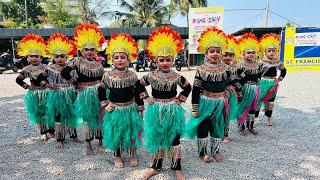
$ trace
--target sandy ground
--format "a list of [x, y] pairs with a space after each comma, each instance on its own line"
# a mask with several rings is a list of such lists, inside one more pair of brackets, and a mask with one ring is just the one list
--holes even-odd
[[[182, 141], [182, 148], [183, 152], [182, 165], [187, 179], [320, 179], [320, 98], [319, 94], [320, 86], [320, 72], [302, 72], [300, 73], [289, 73], [281, 84], [274, 111], [274, 127], [266, 127], [263, 123], [263, 113], [261, 113], [259, 121], [256, 125], [256, 129], [259, 133], [258, 137], [251, 135], [244, 137], [239, 137], [235, 123], [232, 127], [230, 134], [231, 144], [220, 147], [225, 159], [222, 163], [213, 162], [204, 164], [197, 157], [197, 150], [195, 141]], [[123, 170], [114, 169], [112, 152], [99, 156], [97, 152], [91, 156], [84, 156], [84, 145], [76, 144], [67, 138], [64, 150], [58, 149], [54, 140], [43, 142], [39, 140], [38, 130], [34, 127], [29, 125], [26, 120], [23, 98], [24, 90], [15, 83], [16, 75], [9, 71], [0, 75], [0, 153], [0, 179], [138, 179], [146, 168], [150, 165], [149, 157], [144, 150], [138, 150], [139, 165], [136, 169], [129, 167], [126, 156]], [[174, 179], [173, 172], [168, 168], [170, 163], [166, 162], [162, 171], [152, 179]], [[191, 82], [196, 71], [184, 71], [180, 72]], [[187, 111], [190, 111], [190, 97], [186, 106]], [[98, 143], [94, 142], [94, 149]], [[140, 77], [145, 73], [141, 72]]]

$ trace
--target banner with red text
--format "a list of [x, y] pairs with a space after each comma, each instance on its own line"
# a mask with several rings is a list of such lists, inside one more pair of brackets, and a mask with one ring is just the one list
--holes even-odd
[[219, 29], [223, 30], [223, 22], [224, 8], [222, 7], [209, 7], [205, 8], [190, 8], [189, 11], [189, 43], [188, 45], [190, 54], [198, 54], [197, 47], [198, 49], [198, 40], [202, 31], [209, 27], [215, 26]]

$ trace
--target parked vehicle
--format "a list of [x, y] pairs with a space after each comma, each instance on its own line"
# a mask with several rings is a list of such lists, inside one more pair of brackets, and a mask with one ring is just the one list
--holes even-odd
[[145, 50], [139, 50], [138, 55], [138, 59], [137, 59], [135, 68], [137, 72], [139, 72], [141, 68], [142, 69], [145, 71], [146, 67], [148, 67], [148, 64], [145, 52], [143, 51]]
[[16, 66], [14, 61], [12, 55], [11, 55], [7, 53], [3, 53], [0, 57], [0, 73], [1, 75], [4, 71], [9, 70], [13, 70], [14, 72], [18, 72], [18, 67]]
[[177, 71], [181, 71], [181, 68], [187, 65], [185, 64], [184, 59], [184, 55], [182, 51], [181, 54], [180, 52], [176, 58], [175, 63], [175, 67]]

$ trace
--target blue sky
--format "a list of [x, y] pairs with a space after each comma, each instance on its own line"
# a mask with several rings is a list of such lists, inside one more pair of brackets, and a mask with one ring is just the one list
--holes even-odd
[[[266, 7], [269, 1], [270, 5], [270, 10], [276, 13], [293, 21], [302, 26], [320, 26], [320, 15], [319, 11], [320, 7], [320, 1], [318, 0], [254, 0], [208, 0], [208, 6], [222, 6], [226, 10], [224, 13], [224, 31], [228, 33], [232, 33], [245, 27], [259, 27], [264, 26], [264, 17], [265, 15], [263, 10], [245, 11], [227, 11], [233, 9], [262, 9]], [[289, 21], [276, 16], [270, 12], [268, 27], [277, 26], [283, 26]], [[172, 24], [179, 26], [187, 26], [186, 18], [178, 14], [172, 20]], [[105, 26], [109, 22], [105, 21], [100, 25]], [[169, 0], [164, 0], [164, 2], [169, 2]]]

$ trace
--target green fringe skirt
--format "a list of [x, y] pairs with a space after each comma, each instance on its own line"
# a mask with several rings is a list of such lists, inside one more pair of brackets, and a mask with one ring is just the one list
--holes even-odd
[[64, 87], [66, 88], [62, 88], [55, 90], [49, 90], [46, 100], [46, 106], [47, 112], [46, 116], [48, 120], [51, 129], [52, 128], [54, 127], [54, 123], [57, 122], [57, 116], [59, 116], [59, 123], [61, 123], [62, 127], [75, 128], [76, 128], [76, 120], [74, 114], [73, 107], [73, 103], [75, 99], [75, 91], [74, 87]]
[[174, 138], [178, 135], [183, 133], [185, 124], [185, 119], [184, 110], [182, 106], [177, 104], [173, 102], [167, 103], [157, 102], [153, 104], [148, 104], [146, 110], [145, 115], [144, 136], [145, 140], [144, 142], [145, 148], [149, 153], [153, 154], [161, 150], [168, 151], [173, 143]]
[[231, 92], [228, 98], [229, 110], [228, 117], [226, 119], [225, 127], [228, 128], [230, 121], [234, 121], [234, 123], [237, 119], [238, 105], [239, 105], [238, 102], [237, 96], [236, 92]]
[[48, 91], [47, 89], [43, 90], [26, 90], [26, 93], [24, 97], [24, 100], [26, 108], [28, 120], [30, 124], [35, 125], [44, 125], [45, 127], [49, 127], [49, 124], [46, 118], [46, 109], [45, 105], [46, 101], [46, 98]]
[[213, 127], [214, 134], [218, 134], [216, 135], [221, 139], [224, 135], [225, 119], [228, 112], [228, 104], [226, 99], [224, 98], [212, 98], [201, 95], [200, 98], [198, 113], [200, 115], [197, 117], [190, 115], [190, 119], [186, 127], [186, 130], [184, 135], [188, 138], [192, 139], [196, 137], [197, 131], [199, 124], [209, 117], [212, 123]]
[[87, 128], [89, 128], [89, 130], [94, 130], [102, 127], [102, 123], [100, 119], [100, 110], [101, 104], [98, 97], [98, 86], [90, 86], [85, 88], [79, 92], [74, 105], [74, 112], [76, 116], [77, 126], [83, 126]]
[[[274, 87], [276, 86], [276, 80], [274, 79], [268, 79], [262, 78], [259, 82], [258, 86], [260, 87], [260, 92], [258, 104], [258, 105], [256, 106], [261, 107], [263, 98], [265, 98], [270, 90]], [[274, 98], [276, 94], [274, 93], [271, 98]]]
[[140, 117], [138, 113], [136, 103], [131, 104], [123, 107], [117, 105], [113, 112], [109, 112], [105, 111], [104, 116], [103, 129], [102, 127], [103, 135], [103, 146], [107, 149], [114, 151], [120, 149], [121, 151], [130, 150], [130, 148], [141, 148], [141, 142], [139, 134], [142, 129], [143, 121]]

